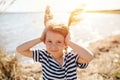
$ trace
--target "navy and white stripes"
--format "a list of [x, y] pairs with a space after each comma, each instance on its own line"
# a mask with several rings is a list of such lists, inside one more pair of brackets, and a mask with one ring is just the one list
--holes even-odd
[[77, 77], [76, 73], [77, 75], [76, 69], [77, 71], [77, 67], [81, 68], [85, 68], [89, 65], [87, 64], [79, 64], [78, 65], [77, 60], [79, 56], [72, 51], [66, 54], [65, 55], [65, 56], [64, 60], [63, 65], [58, 64], [53, 58], [52, 56], [48, 54], [46, 50], [34, 50], [33, 53], [33, 57], [34, 61], [39, 62], [41, 63], [42, 67], [43, 80], [77, 80]]

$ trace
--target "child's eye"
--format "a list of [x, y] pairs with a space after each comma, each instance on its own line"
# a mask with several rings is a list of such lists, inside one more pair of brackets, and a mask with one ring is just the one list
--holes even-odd
[[61, 43], [61, 41], [56, 42], [59, 43]]
[[52, 43], [52, 41], [47, 41], [48, 43]]

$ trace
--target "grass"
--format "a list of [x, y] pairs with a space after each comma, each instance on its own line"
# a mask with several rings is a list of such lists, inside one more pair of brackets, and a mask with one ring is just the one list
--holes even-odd
[[16, 56], [7, 56], [5, 51], [6, 50], [2, 49], [2, 47], [0, 47], [0, 80], [17, 80], [15, 79], [20, 80], [20, 72], [21, 74], [20, 69], [20, 65], [17, 61], [17, 60]]

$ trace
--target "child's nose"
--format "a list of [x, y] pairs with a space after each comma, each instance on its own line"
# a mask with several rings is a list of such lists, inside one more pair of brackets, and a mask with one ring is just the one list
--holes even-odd
[[56, 48], [57, 46], [57, 44], [53, 43], [55, 44], [51, 44], [53, 45], [51, 46]]

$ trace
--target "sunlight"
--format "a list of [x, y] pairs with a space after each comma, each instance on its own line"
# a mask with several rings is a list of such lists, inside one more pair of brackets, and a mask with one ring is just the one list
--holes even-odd
[[48, 5], [53, 6], [54, 10], [58, 12], [67, 12], [72, 10], [76, 8], [76, 7], [80, 7], [81, 3], [82, 4], [86, 5], [86, 9], [88, 10], [92, 10], [107, 9], [113, 9], [117, 8], [115, 9], [120, 9], [120, 4], [119, 6], [120, 0], [15, 0], [15, 3], [10, 6], [7, 10], [7, 12], [43, 12], [47, 4]]
[[116, 0], [85, 0], [84, 2], [86, 5], [86, 10], [101, 10], [114, 9], [118, 7], [119, 8], [120, 8], [119, 3], [120, 1], [118, 0], [114, 1]]
[[[40, 7], [41, 9], [41, 3], [40, 5], [41, 1], [42, 0], [15, 0], [14, 4], [13, 4], [5, 11], [8, 12], [37, 12], [41, 10]], [[43, 5], [42, 4], [42, 6], [43, 6]]]
[[65, 12], [66, 11], [67, 12], [72, 10], [78, 7], [79, 7], [84, 4], [85, 5], [86, 5], [85, 9], [88, 10], [98, 10], [111, 9], [115, 7], [119, 6], [117, 2], [118, 1], [110, 0], [52, 0], [48, 2], [47, 3], [54, 7], [55, 12], [56, 11], [60, 11]]
[[56, 11], [63, 12], [67, 12], [72, 10], [78, 7], [82, 4], [84, 4], [84, 1], [82, 0], [56, 0], [58, 1], [54, 0], [50, 0], [52, 1], [48, 2], [48, 6], [49, 4], [53, 9], [54, 7], [54, 11], [58, 12]]

